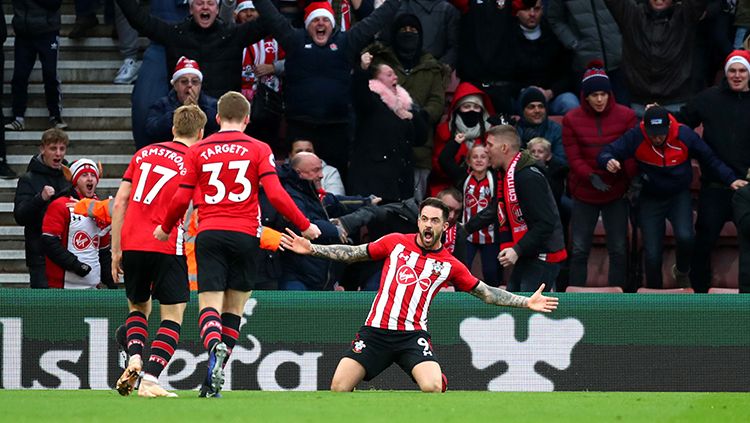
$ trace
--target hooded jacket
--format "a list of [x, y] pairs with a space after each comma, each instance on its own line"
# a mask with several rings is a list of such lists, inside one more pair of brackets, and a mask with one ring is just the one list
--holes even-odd
[[[714, 151], [718, 158], [732, 168], [737, 176], [745, 176], [750, 168], [750, 116], [750, 92], [738, 92], [731, 90], [725, 78], [718, 86], [708, 88], [697, 95], [674, 116], [680, 121], [693, 129], [703, 124], [703, 138], [708, 146]], [[705, 173], [700, 177], [704, 183], [720, 183], [711, 173]]]
[[[448, 120], [439, 124], [436, 131], [432, 159], [432, 171], [430, 177], [430, 184], [429, 191], [431, 196], [435, 196], [441, 190], [454, 185], [453, 180], [439, 164], [440, 154], [448, 141], [454, 139], [456, 130], [454, 122], [460, 100], [465, 97], [471, 95], [480, 95], [485, 106], [484, 121], [490, 116], [494, 115], [495, 111], [491, 101], [488, 95], [470, 83], [463, 82], [458, 85], [449, 108]], [[455, 159], [457, 163], [463, 163], [468, 153], [468, 143], [474, 142], [485, 143], [486, 136], [482, 130], [483, 136], [474, 140], [467, 140], [462, 144], [457, 153]]]
[[604, 0], [620, 28], [628, 28], [623, 32], [622, 55], [624, 64], [623, 68], [633, 100], [640, 103], [659, 102], [665, 104], [685, 101], [692, 95], [691, 84], [691, 77], [695, 39], [699, 21], [706, 7], [706, 0], [685, 0], [680, 3], [675, 2], [671, 9], [656, 12], [646, 3], [637, 3], [633, 0]]
[[[637, 164], [632, 160], [624, 161], [623, 170], [614, 175], [599, 168], [597, 164], [597, 157], [602, 148], [618, 138], [637, 124], [637, 118], [632, 110], [615, 102], [614, 94], [610, 92], [608, 103], [601, 113], [595, 112], [581, 94], [581, 106], [570, 111], [563, 117], [563, 145], [570, 169], [568, 180], [568, 190], [573, 198], [589, 204], [605, 204], [623, 197], [627, 191], [630, 179], [637, 173]], [[598, 191], [592, 184], [589, 178], [592, 173], [599, 175], [605, 184], [610, 185], [610, 190], [606, 192]]]
[[[65, 178], [61, 169], [54, 169], [45, 165], [42, 160], [40, 155], [36, 155], [31, 160], [27, 168], [27, 172], [19, 178], [15, 194], [13, 211], [15, 220], [20, 226], [24, 226], [24, 235], [27, 267], [44, 265], [44, 254], [41, 243], [41, 238], [43, 218], [49, 203], [61, 193], [69, 189], [71, 185]], [[46, 202], [40, 195], [43, 187], [48, 185], [52, 187], [57, 195]]]
[[660, 146], [655, 146], [646, 133], [643, 122], [638, 126], [628, 131], [613, 143], [603, 147], [597, 159], [600, 168], [606, 169], [607, 162], [612, 158], [621, 162], [634, 157], [644, 178], [641, 194], [656, 196], [670, 195], [689, 189], [693, 177], [691, 162], [692, 157], [700, 162], [703, 172], [711, 173], [714, 177], [728, 186], [737, 179], [733, 171], [717, 158], [713, 152], [694, 131], [686, 126], [679, 124], [673, 116], [669, 114], [670, 126], [666, 141]]

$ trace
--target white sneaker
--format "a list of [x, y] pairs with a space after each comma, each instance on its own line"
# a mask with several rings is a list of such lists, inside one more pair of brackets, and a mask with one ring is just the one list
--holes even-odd
[[131, 58], [125, 59], [116, 76], [113, 82], [116, 84], [130, 84], [134, 82], [137, 78], [141, 63]]

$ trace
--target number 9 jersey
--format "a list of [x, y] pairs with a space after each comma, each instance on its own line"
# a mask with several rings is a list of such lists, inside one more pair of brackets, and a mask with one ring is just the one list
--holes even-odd
[[[163, 230], [169, 233], [182, 214], [190, 199], [194, 199], [199, 208], [200, 218], [198, 233], [207, 230], [221, 230], [245, 233], [260, 238], [260, 212], [258, 198], [259, 183], [263, 182], [266, 191], [274, 207], [301, 230], [307, 229], [310, 224], [278, 182], [273, 155], [269, 146], [238, 131], [221, 131], [191, 146], [185, 157], [185, 175], [181, 178], [177, 195], [166, 216], [162, 225]], [[193, 191], [197, 192], [193, 198]]]
[[123, 225], [121, 245], [123, 251], [142, 251], [155, 252], [173, 255], [183, 255], [183, 231], [181, 227], [170, 235], [168, 242], [161, 242], [153, 238], [153, 230], [161, 221], [178, 188], [181, 175], [185, 173], [185, 157], [189, 147], [179, 142], [170, 141], [149, 145], [139, 150], [132, 158], [123, 176], [123, 181], [130, 182], [132, 187]]

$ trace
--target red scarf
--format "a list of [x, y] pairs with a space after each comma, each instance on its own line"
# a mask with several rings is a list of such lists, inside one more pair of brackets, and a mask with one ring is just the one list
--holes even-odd
[[[499, 230], [501, 234], [501, 249], [513, 247], [528, 231], [528, 227], [523, 217], [523, 214], [517, 196], [515, 184], [515, 169], [518, 162], [521, 157], [521, 152], [518, 152], [512, 160], [504, 176], [497, 179], [502, 180], [503, 184], [502, 189], [498, 189], [498, 221], [500, 225]], [[549, 253], [545, 252], [539, 253], [538, 258], [543, 261], [552, 262], [561, 262], [567, 258], [567, 253], [564, 248], [558, 251]], [[503, 236], [504, 231], [509, 231], [513, 241], [509, 240], [507, 235]]]
[[445, 241], [443, 244], [444, 248], [451, 253], [453, 253], [455, 249], [456, 233], [457, 225], [451, 225], [445, 232]]

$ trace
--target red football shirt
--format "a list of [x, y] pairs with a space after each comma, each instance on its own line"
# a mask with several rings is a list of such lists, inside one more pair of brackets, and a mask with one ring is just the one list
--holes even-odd
[[260, 214], [258, 198], [259, 181], [263, 183], [266, 192], [272, 205], [298, 228], [304, 231], [310, 226], [310, 222], [299, 210], [279, 182], [275, 167], [275, 161], [269, 145], [237, 131], [221, 131], [206, 138], [190, 147], [185, 159], [186, 174], [182, 177], [176, 196], [165, 217], [162, 226], [164, 231], [169, 233], [184, 212], [193, 196], [196, 186], [200, 191], [200, 223], [198, 229], [199, 233], [205, 230], [221, 230], [241, 232], [260, 237]]
[[121, 245], [123, 251], [145, 251], [176, 255], [183, 255], [183, 227], [171, 234], [167, 242], [161, 242], [153, 238], [153, 230], [161, 221], [179, 185], [181, 175], [185, 173], [185, 156], [189, 148], [182, 143], [171, 141], [147, 146], [139, 150], [132, 158], [123, 176], [123, 180], [132, 183], [131, 191], [122, 230]]
[[469, 291], [475, 288], [479, 282], [460, 261], [444, 248], [437, 250], [424, 250], [416, 242], [417, 234], [399, 234], [393, 233], [385, 236], [369, 244], [367, 248], [371, 258], [375, 260], [385, 259], [381, 277], [380, 287], [372, 306], [365, 325], [384, 329], [408, 331], [415, 330], [427, 330], [427, 318], [429, 305], [442, 284], [450, 283], [459, 291]]

